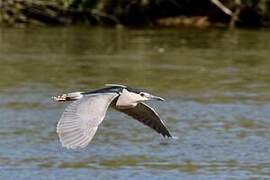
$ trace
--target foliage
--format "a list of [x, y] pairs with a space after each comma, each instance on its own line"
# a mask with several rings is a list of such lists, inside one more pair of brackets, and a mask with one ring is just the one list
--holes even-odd
[[226, 24], [233, 23], [240, 26], [264, 26], [270, 23], [270, 0], [217, 0], [221, 3], [231, 12], [231, 16], [225, 13], [220, 7], [216, 6], [209, 0], [124, 0], [2, 0], [0, 4], [0, 22], [8, 22], [9, 24], [18, 23], [32, 23], [57, 24], [66, 24], [83, 23], [87, 22], [91, 24], [113, 24], [136, 25], [156, 24], [161, 19], [172, 18], [177, 17], [176, 21], [177, 23], [180, 16], [181, 22], [185, 22], [184, 18], [197, 17], [207, 18], [207, 22], [221, 22]]
[[65, 7], [70, 8], [81, 9], [79, 10], [91, 9], [95, 8], [99, 1], [100, 0], [63, 0], [63, 3]]

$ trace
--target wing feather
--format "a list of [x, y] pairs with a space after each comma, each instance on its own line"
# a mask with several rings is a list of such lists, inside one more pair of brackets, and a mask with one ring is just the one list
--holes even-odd
[[117, 109], [115, 106], [114, 108], [119, 111], [124, 113], [134, 118], [147, 126], [151, 128], [157, 132], [161, 134], [165, 137], [171, 137], [171, 135], [168, 129], [160, 118], [158, 114], [150, 107], [144, 103], [138, 103], [134, 108], [126, 109]]
[[60, 139], [62, 146], [73, 149], [86, 147], [92, 139], [96, 132], [100, 123], [102, 122], [105, 116], [106, 112], [108, 108], [111, 103], [118, 95], [117, 93], [105, 93], [101, 94], [97, 94], [85, 95], [82, 99], [75, 101], [68, 106], [65, 110], [60, 119], [57, 125], [57, 132]]

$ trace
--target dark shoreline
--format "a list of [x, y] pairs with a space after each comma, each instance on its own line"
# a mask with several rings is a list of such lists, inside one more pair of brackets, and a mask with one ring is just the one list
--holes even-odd
[[[64, 26], [80, 24], [106, 26], [113, 26], [117, 25], [146, 27], [151, 26], [178, 27], [195, 27], [202, 28], [211, 26], [218, 27], [232, 28], [237, 27], [250, 27], [255, 28], [266, 27], [270, 27], [270, 2], [256, 1], [252, 3], [245, 3], [237, 4], [235, 0], [203, 0], [199, 2], [194, 0], [189, 1], [171, 0], [162, 1], [148, 0], [144, 1], [138, 0], [134, 1], [114, 0], [91, 0], [86, 1], [78, 0], [73, 0], [69, 1], [61, 0], [54, 1], [50, 0], [2, 0], [0, 3], [0, 24], [5, 24], [13, 26], [44, 25], [47, 26]], [[88, 1], [93, 3], [87, 5]], [[214, 4], [218, 2], [222, 4]]]

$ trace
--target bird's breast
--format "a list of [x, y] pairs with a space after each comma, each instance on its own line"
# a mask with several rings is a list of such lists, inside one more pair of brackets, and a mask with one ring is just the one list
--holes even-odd
[[138, 102], [138, 95], [134, 93], [130, 92], [128, 92], [128, 91], [124, 89], [122, 93], [119, 96], [116, 102], [116, 108], [121, 109], [125, 109], [132, 108], [136, 106]]

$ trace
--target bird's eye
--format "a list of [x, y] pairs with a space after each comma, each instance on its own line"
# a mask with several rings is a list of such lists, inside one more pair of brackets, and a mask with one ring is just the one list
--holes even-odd
[[145, 95], [144, 93], [140, 93], [140, 94], [143, 98]]

